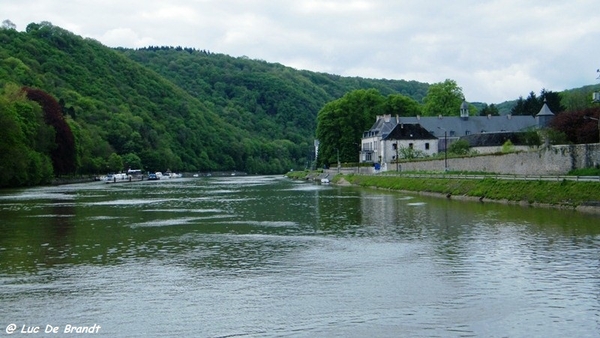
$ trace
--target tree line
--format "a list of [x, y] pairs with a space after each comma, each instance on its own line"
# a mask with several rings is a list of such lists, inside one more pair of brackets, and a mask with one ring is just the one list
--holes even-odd
[[[362, 133], [371, 128], [378, 115], [405, 116], [459, 116], [461, 106], [465, 99], [462, 90], [454, 80], [448, 79], [442, 82], [430, 85], [426, 95], [421, 102], [400, 94], [382, 95], [377, 89], [357, 90], [348, 93], [341, 98], [328, 103], [318, 112], [316, 135], [320, 142], [317, 166], [328, 166], [338, 161], [346, 163], [354, 163], [361, 148]], [[591, 92], [589, 88], [583, 97], [587, 97], [587, 102], [582, 99], [575, 100], [569, 92], [559, 93], [542, 89], [539, 96], [532, 91], [525, 100], [521, 97], [515, 101], [510, 111], [514, 115], [537, 115], [545, 103], [555, 115], [547, 130], [542, 131], [552, 144], [581, 143], [592, 143], [599, 142], [599, 131], [596, 119], [600, 118], [600, 107], [591, 105]], [[498, 116], [500, 111], [494, 104], [490, 105], [485, 104], [478, 110], [473, 104], [469, 104], [469, 114], [485, 116], [489, 115]], [[450, 149], [458, 154], [467, 152], [468, 143], [454, 142], [453, 147], [463, 149]], [[528, 133], [525, 137], [531, 137]], [[539, 141], [539, 135], [535, 135]]]
[[[279, 64], [182, 47], [153, 46], [137, 49], [109, 48], [92, 39], [81, 37], [48, 22], [32, 23], [21, 33], [9, 22], [4, 22], [0, 31], [0, 119], [3, 132], [0, 141], [0, 186], [18, 186], [46, 183], [56, 175], [94, 175], [137, 168], [149, 171], [198, 171], [237, 170], [255, 174], [272, 174], [308, 167], [315, 158], [313, 143], [315, 136], [327, 140], [318, 124], [337, 119], [344, 120], [336, 146], [324, 147], [325, 159], [331, 161], [339, 153], [344, 160], [355, 155], [358, 148], [356, 140], [372, 123], [376, 114], [408, 115], [416, 113], [429, 116], [458, 114], [458, 108], [464, 99], [461, 90], [453, 80], [431, 85], [414, 81], [365, 79], [298, 70]], [[580, 103], [579, 92], [561, 93], [561, 103], [568, 109]], [[479, 112], [475, 105], [469, 105], [473, 114]]]
[[[7, 121], [3, 128], [13, 125], [15, 133], [0, 139], [2, 148], [20, 149], [17, 157], [14, 150], [5, 153], [0, 186], [15, 186], [46, 183], [52, 176], [68, 174], [93, 175], [126, 170], [130, 167], [151, 171], [194, 171], [238, 170], [254, 174], [273, 174], [306, 167], [314, 158], [313, 143], [317, 112], [324, 104], [354, 89], [375, 87], [386, 93], [400, 91], [419, 98], [426, 90], [427, 84], [410, 81], [380, 80], [353, 78], [297, 70], [277, 64], [186, 48], [172, 47], [150, 47], [143, 49], [108, 48], [93, 39], [83, 38], [48, 22], [30, 23], [22, 33], [6, 22], [0, 30], [0, 88], [3, 104], [2, 119]], [[49, 125], [44, 121], [42, 104], [24, 95], [18, 95], [24, 88], [42, 91], [58, 103], [51, 109], [58, 111], [72, 132], [74, 147], [69, 147], [75, 165], [66, 169], [52, 164], [53, 153], [63, 146], [55, 133], [63, 127]]]

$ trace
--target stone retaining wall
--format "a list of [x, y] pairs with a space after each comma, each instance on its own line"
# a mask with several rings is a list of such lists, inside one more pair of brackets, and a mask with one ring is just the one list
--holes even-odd
[[[480, 172], [488, 172], [502, 174], [531, 175], [560, 175], [568, 173], [571, 169], [579, 169], [600, 166], [600, 144], [584, 144], [580, 145], [562, 145], [523, 152], [504, 154], [494, 154], [461, 158], [448, 158], [448, 170], [457, 171]], [[399, 167], [400, 171], [444, 171], [445, 159], [437, 160], [420, 161], [400, 163]], [[355, 168], [340, 168], [341, 173], [357, 173], [359, 169]], [[396, 163], [388, 163], [383, 169], [389, 171], [396, 171]], [[360, 173], [374, 173], [373, 167], [360, 167]], [[328, 170], [333, 174], [338, 172], [337, 168]]]

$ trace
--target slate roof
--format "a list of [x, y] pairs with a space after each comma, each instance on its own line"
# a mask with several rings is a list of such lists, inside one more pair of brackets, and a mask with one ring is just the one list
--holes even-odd
[[525, 138], [523, 137], [523, 133], [513, 132], [506, 132], [504, 133], [478, 134], [475, 134], [462, 137], [459, 139], [469, 142], [470, 147], [497, 146], [502, 146], [509, 139], [513, 145], [527, 145]]
[[382, 139], [387, 140], [417, 140], [438, 139], [428, 131], [426, 129], [422, 128], [420, 124], [401, 124], [396, 125], [394, 129], [385, 137]]
[[399, 117], [392, 117], [388, 115], [387, 117], [378, 116], [377, 120], [371, 128], [371, 129], [363, 134], [363, 137], [368, 137], [379, 136], [384, 139], [394, 128], [399, 122]]
[[[362, 137], [371, 137], [378, 136], [385, 140], [398, 124], [409, 125], [419, 125], [437, 138], [445, 137], [444, 133], [447, 132], [447, 137], [454, 138], [476, 134], [517, 132], [544, 127], [554, 115], [545, 102], [540, 111], [535, 117], [529, 115], [525, 116], [514, 116], [510, 115], [502, 116], [450, 116], [428, 117], [402, 117], [386, 115], [384, 116], [378, 116], [376, 121], [369, 131], [364, 133]], [[465, 100], [461, 105], [461, 109], [469, 108]]]
[[545, 101], [540, 111], [536, 116], [554, 116], [554, 115], [547, 105]]
[[447, 131], [447, 137], [459, 137], [473, 134], [522, 131], [533, 128], [537, 128], [537, 121], [535, 117], [531, 116], [473, 116], [466, 118], [455, 116], [448, 117], [443, 116], [441, 117], [399, 117], [401, 118], [391, 117], [386, 123], [385, 118], [380, 117], [373, 126], [364, 136], [369, 137], [368, 133], [376, 133], [370, 135], [378, 135], [384, 139], [391, 132], [397, 123], [406, 124], [419, 124], [436, 137], [440, 138], [444, 137], [444, 131]]

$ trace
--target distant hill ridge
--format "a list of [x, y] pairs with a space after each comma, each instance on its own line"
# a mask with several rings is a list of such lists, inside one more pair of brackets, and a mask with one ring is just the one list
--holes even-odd
[[327, 103], [353, 90], [375, 88], [384, 95], [399, 93], [421, 102], [427, 93], [428, 84], [415, 81], [374, 79], [341, 76], [295, 69], [280, 64], [180, 47], [150, 47], [138, 49], [110, 48], [92, 39], [81, 37], [47, 22], [29, 24], [25, 32], [0, 28], [0, 89], [10, 83], [44, 90], [59, 100], [69, 123], [74, 130], [78, 147], [78, 173], [103, 172], [114, 169], [120, 158], [125, 166], [141, 166], [148, 170], [198, 171], [237, 170], [252, 173], [280, 173], [293, 168], [304, 168], [314, 158], [313, 145], [317, 113]]
[[2, 87], [9, 83], [42, 89], [59, 100], [71, 125], [78, 130], [80, 172], [105, 171], [110, 154], [121, 156], [131, 155], [127, 165], [137, 157], [145, 169], [190, 171], [239, 170], [251, 173], [279, 173], [293, 168], [304, 167], [313, 158], [312, 149], [317, 113], [328, 102], [334, 100], [355, 89], [376, 88], [383, 94], [400, 93], [421, 100], [427, 92], [428, 84], [412, 81], [351, 78], [294, 69], [278, 64], [184, 48], [161, 47], [138, 49], [109, 48], [92, 39], [86, 39], [46, 22], [29, 24], [25, 32], [0, 28], [0, 83]]

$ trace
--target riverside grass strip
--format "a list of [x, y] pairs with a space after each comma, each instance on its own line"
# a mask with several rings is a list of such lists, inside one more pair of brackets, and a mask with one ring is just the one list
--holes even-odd
[[[539, 180], [505, 180], [488, 177], [481, 179], [457, 178], [449, 178], [441, 176], [421, 177], [407, 177], [400, 175], [370, 175], [350, 174], [346, 175], [338, 174], [330, 180], [336, 184], [344, 181], [354, 185], [394, 190], [434, 193], [450, 196], [464, 196], [476, 199], [484, 200], [506, 201], [514, 203], [537, 204], [544, 204], [552, 206], [568, 207], [589, 206], [600, 209], [600, 182], [580, 182], [568, 180], [547, 181]], [[287, 177], [298, 179], [308, 179], [312, 176], [318, 176], [319, 172], [288, 172]]]
[[566, 206], [593, 205], [600, 204], [600, 182], [552, 181], [510, 180], [502, 180], [493, 178], [475, 179], [440, 178], [414, 178], [398, 176], [352, 175], [340, 175], [335, 177], [333, 183], [342, 178], [352, 184], [356, 185], [395, 190], [400, 190], [457, 195], [495, 200], [504, 200], [514, 202], [523, 202]]

